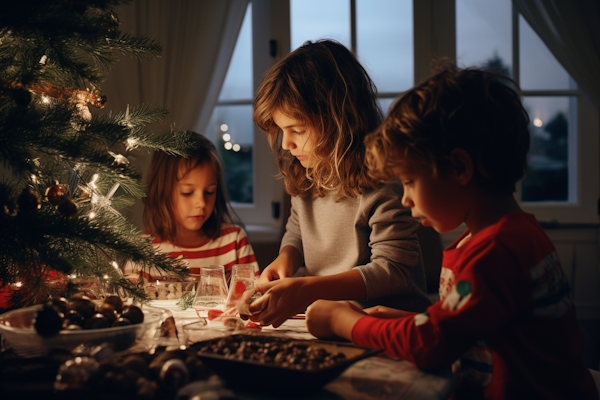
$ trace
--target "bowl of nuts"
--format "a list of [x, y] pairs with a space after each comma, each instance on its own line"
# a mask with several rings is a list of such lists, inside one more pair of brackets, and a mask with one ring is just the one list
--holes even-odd
[[259, 334], [236, 334], [200, 342], [190, 346], [198, 351], [197, 355], [208, 367], [229, 385], [247, 390], [288, 390], [293, 387], [295, 391], [308, 391], [320, 388], [337, 377], [352, 364], [362, 359], [376, 354], [381, 351], [356, 346], [350, 343], [295, 339]]
[[0, 315], [0, 335], [18, 356], [29, 357], [43, 356], [57, 348], [72, 350], [80, 345], [91, 345], [110, 342], [118, 351], [127, 348], [150, 329], [157, 330], [162, 314], [159, 309], [143, 306], [123, 305], [118, 296], [108, 296], [101, 304], [91, 301], [86, 295], [74, 296], [70, 301], [56, 296], [46, 303], [14, 310]]

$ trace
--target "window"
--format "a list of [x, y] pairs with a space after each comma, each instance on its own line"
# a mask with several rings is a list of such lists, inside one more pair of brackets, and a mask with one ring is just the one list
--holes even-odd
[[381, 108], [385, 115], [394, 98], [413, 85], [413, 23], [412, 0], [329, 0], [325, 2], [318, 0], [290, 0], [290, 10], [291, 50], [296, 49], [308, 40], [333, 39], [353, 50], [378, 89]]
[[253, 140], [252, 106], [253, 98], [252, 73], [251, 8], [251, 3], [247, 10], [224, 82], [220, 92], [219, 98], [208, 125], [206, 134], [216, 145], [223, 163], [227, 192], [232, 203], [241, 205], [253, 204], [255, 199], [254, 189]]
[[[231, 200], [236, 211], [245, 223], [279, 229], [284, 222], [273, 211], [284, 202], [283, 182], [276, 178], [278, 172], [264, 134], [254, 127], [252, 120], [253, 94], [269, 67], [307, 40], [332, 38], [352, 49], [377, 86], [382, 110], [385, 114], [393, 100], [418, 81], [431, 75], [432, 60], [445, 56], [457, 60], [457, 65], [484, 65], [504, 71], [520, 84], [524, 92], [524, 104], [531, 116], [532, 142], [528, 175], [521, 185], [517, 194], [524, 209], [535, 214], [539, 220], [569, 223], [598, 223], [597, 211], [599, 173], [598, 112], [578, 90], [576, 85], [521, 16], [515, 11], [510, 0], [487, 1], [473, 0], [252, 0], [247, 13], [219, 100], [207, 133], [222, 149]], [[272, 42], [278, 44], [273, 54]]]
[[516, 10], [510, 0], [483, 2], [476, 0], [456, 0], [456, 33], [457, 65], [462, 66], [481, 66], [496, 70], [511, 77], [522, 87], [524, 105], [530, 116], [531, 141], [527, 174], [521, 183], [517, 195], [523, 207], [537, 216], [540, 220], [564, 222], [591, 222], [596, 218], [590, 194], [585, 193], [582, 186], [584, 178], [579, 172], [588, 161], [578, 145], [586, 134], [580, 127], [580, 118], [589, 120], [589, 114], [579, 114], [580, 103], [588, 103], [579, 91], [576, 84], [521, 15]]

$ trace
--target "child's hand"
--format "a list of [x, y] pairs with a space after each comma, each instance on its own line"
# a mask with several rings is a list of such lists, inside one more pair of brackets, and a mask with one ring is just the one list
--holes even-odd
[[287, 262], [283, 257], [279, 257], [264, 269], [259, 278], [259, 284], [270, 282], [274, 280], [290, 277], [294, 274], [293, 266]]
[[381, 318], [399, 318], [416, 314], [414, 313], [378, 305], [373, 307], [364, 309], [363, 311], [370, 316]]
[[354, 324], [361, 318], [367, 314], [362, 310], [346, 301], [339, 301], [317, 300], [308, 307], [306, 314], [306, 323], [310, 333], [320, 339], [336, 338], [337, 337], [351, 340], [351, 334]]
[[280, 250], [279, 256], [269, 265], [264, 269], [259, 279], [260, 284], [283, 278], [291, 277], [301, 265], [301, 257], [299, 252], [295, 247], [287, 245]]
[[254, 289], [264, 294], [248, 306], [251, 313], [250, 321], [260, 322], [264, 325], [273, 325], [275, 328], [279, 326], [289, 318], [299, 313], [304, 313], [309, 304], [314, 300], [310, 295], [310, 278], [287, 278], [265, 283], [259, 283]]

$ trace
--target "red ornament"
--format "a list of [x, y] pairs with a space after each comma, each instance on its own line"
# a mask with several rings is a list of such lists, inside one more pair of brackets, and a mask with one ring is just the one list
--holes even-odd
[[63, 184], [59, 184], [57, 180], [55, 183], [49, 187], [47, 189], [45, 193], [46, 198], [52, 205], [57, 206], [63, 202], [64, 196], [68, 194], [69, 190], [68, 185]]

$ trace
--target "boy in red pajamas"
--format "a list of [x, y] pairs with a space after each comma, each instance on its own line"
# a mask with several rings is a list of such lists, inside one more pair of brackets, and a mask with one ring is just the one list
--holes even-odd
[[461, 70], [447, 65], [442, 71], [403, 95], [393, 106], [381, 127], [367, 137], [367, 164], [373, 176], [383, 180], [397, 177], [404, 185], [403, 205], [411, 208], [412, 215], [441, 233], [452, 231], [464, 223], [467, 229], [444, 253], [439, 292], [440, 300], [420, 314], [379, 307], [361, 310], [347, 302], [317, 301], [307, 309], [307, 324], [310, 332], [320, 338], [343, 337], [360, 346], [383, 349], [390, 356], [409, 360], [422, 369], [433, 369], [451, 365], [460, 379], [454, 398], [520, 399], [598, 399], [595, 384], [583, 360], [583, 340], [566, 278], [553, 245], [533, 215], [523, 212], [514, 197], [515, 185], [524, 175], [529, 144], [529, 118], [521, 102], [516, 85], [510, 79], [476, 69]]

